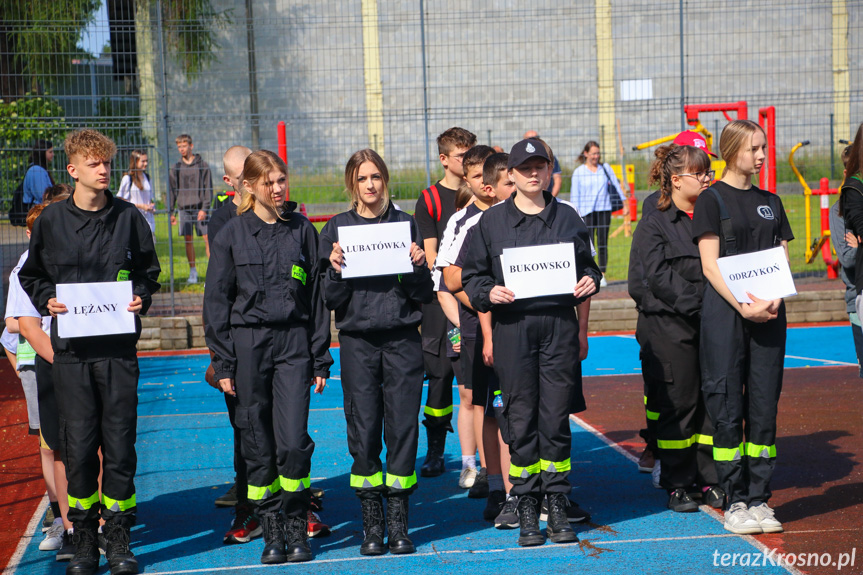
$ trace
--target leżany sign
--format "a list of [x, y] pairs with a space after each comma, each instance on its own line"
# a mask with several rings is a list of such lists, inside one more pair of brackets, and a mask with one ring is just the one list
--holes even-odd
[[134, 313], [126, 311], [133, 298], [131, 281], [68, 284], [56, 284], [56, 300], [66, 306], [68, 311], [57, 316], [59, 337], [67, 338], [109, 335], [135, 332]]

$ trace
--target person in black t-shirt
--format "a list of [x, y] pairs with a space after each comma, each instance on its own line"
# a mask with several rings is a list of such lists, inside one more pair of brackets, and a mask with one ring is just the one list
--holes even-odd
[[726, 493], [725, 529], [740, 534], [783, 531], [767, 503], [771, 495], [770, 481], [775, 465], [776, 415], [782, 382], [786, 335], [786, 317], [783, 299], [762, 300], [749, 293], [753, 303], [738, 303], [720, 275], [717, 258], [727, 255], [728, 243], [723, 233], [719, 197], [727, 208], [738, 254], [757, 252], [781, 245], [787, 251], [787, 243], [793, 236], [780, 198], [752, 185], [751, 178], [759, 172], [765, 160], [766, 136], [758, 124], [747, 120], [735, 120], [726, 126], [721, 135], [720, 152], [727, 165], [721, 180], [701, 196], [695, 207], [692, 235], [698, 246], [707, 283], [703, 299], [700, 352], [702, 387], [708, 413], [714, 425], [713, 453], [720, 485]]
[[[424, 365], [429, 384], [423, 424], [427, 427], [428, 451], [420, 472], [423, 477], [433, 477], [441, 475], [445, 471], [444, 456], [446, 433], [453, 430], [451, 423], [453, 407], [452, 398], [452, 385], [454, 374], [453, 361], [447, 357], [447, 320], [439, 304], [435, 298], [431, 303], [423, 305], [422, 338]], [[464, 176], [462, 162], [464, 155], [476, 142], [476, 135], [462, 128], [454, 127], [440, 134], [437, 139], [440, 161], [444, 169], [444, 178], [422, 192], [416, 204], [414, 216], [421, 236], [428, 266], [433, 269], [439, 246], [447, 223], [455, 211], [455, 194]]]

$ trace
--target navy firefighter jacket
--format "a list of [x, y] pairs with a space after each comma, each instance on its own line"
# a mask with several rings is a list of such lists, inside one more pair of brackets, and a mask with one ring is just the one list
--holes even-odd
[[[354, 210], [338, 214], [327, 223], [321, 232], [319, 253], [321, 260], [323, 298], [327, 307], [335, 311], [336, 328], [348, 332], [366, 332], [418, 326], [422, 319], [421, 305], [431, 302], [434, 295], [433, 284], [428, 266], [413, 266], [413, 273], [396, 275], [344, 279], [333, 268], [329, 260], [334, 243], [338, 241], [338, 227], [407, 221], [410, 222], [413, 241], [422, 247], [422, 241], [414, 218], [390, 204], [386, 212], [378, 218], [369, 219], [361, 216]], [[350, 265], [350, 257], [346, 255], [346, 265]]]
[[311, 337], [310, 353], [313, 359], [313, 375], [327, 377], [333, 361], [329, 353], [330, 335], [329, 317], [319, 293], [318, 236], [316, 229], [306, 217], [294, 212], [296, 202], [287, 202], [281, 218], [273, 224], [266, 224], [251, 210], [229, 220], [219, 233], [212, 245], [204, 297], [205, 314], [207, 319], [205, 334], [207, 345], [214, 354], [213, 363], [216, 380], [235, 377], [236, 356], [231, 333], [231, 327], [282, 327], [307, 323]]
[[642, 218], [633, 235], [631, 258], [636, 256], [640, 259], [647, 289], [642, 292], [638, 305], [640, 312], [648, 314], [673, 314], [698, 319], [700, 315], [705, 280], [703, 275], [699, 250], [692, 240], [692, 219], [673, 204], [665, 211], [655, 210]]
[[578, 281], [586, 275], [592, 278], [598, 287], [602, 275], [591, 255], [591, 247], [587, 227], [575, 208], [567, 202], [556, 201], [549, 192], [542, 192], [547, 205], [538, 215], [528, 215], [520, 211], [514, 204], [515, 194], [505, 201], [490, 208], [485, 212], [474, 227], [462, 276], [463, 287], [476, 311], [485, 312], [494, 309], [494, 313], [511, 313], [547, 311], [562, 307], [572, 307], [584, 301], [571, 294], [522, 299], [517, 299], [512, 303], [493, 306], [488, 297], [494, 285], [505, 285], [500, 258], [503, 249], [509, 248], [570, 242], [574, 244]]
[[[110, 191], [106, 191], [107, 205], [95, 213], [82, 210], [73, 203], [74, 194], [67, 199], [47, 206], [35, 221], [30, 240], [29, 255], [19, 273], [20, 283], [41, 315], [48, 316], [47, 301], [56, 297], [56, 284], [131, 281], [133, 294], [141, 297], [143, 306], [140, 313], [146, 313], [152, 302], [152, 294], [159, 290], [158, 278], [161, 271], [149, 225], [134, 205], [124, 201], [116, 201]], [[63, 363], [135, 356], [142, 323], [136, 315], [136, 333], [72, 338], [59, 338], [56, 320], [51, 323], [51, 339], [56, 362]]]

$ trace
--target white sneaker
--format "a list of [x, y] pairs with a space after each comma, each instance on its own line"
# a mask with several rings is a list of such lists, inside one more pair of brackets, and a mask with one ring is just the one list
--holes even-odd
[[62, 518], [56, 518], [51, 526], [47, 531], [44, 540], [39, 545], [39, 549], [42, 551], [55, 551], [61, 548], [63, 541], [63, 534], [65, 530], [63, 524]]
[[774, 510], [767, 505], [766, 501], [756, 505], [750, 506], [748, 510], [750, 514], [758, 523], [764, 533], [778, 533], [783, 532], [783, 526], [774, 516]]
[[724, 513], [724, 528], [729, 531], [736, 534], [758, 534], [763, 532], [758, 520], [749, 512], [745, 503], [741, 502], [736, 502]]
[[661, 468], [661, 462], [658, 460], [656, 460], [653, 470], [651, 472], [652, 484], [654, 488], [661, 489], [662, 487], [660, 482]]
[[197, 269], [195, 268], [191, 268], [187, 282], [187, 284], [195, 284], [198, 282]]
[[599, 285], [602, 288], [607, 287], [608, 284], [606, 279], [604, 275], [601, 278]]
[[476, 469], [468, 467], [469, 468], [463, 468], [460, 474], [459, 482], [458, 484], [460, 488], [467, 489], [471, 488], [474, 484], [478, 473]]

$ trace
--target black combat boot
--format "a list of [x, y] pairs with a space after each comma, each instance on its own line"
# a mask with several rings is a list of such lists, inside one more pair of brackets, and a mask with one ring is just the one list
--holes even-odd
[[545, 538], [540, 530], [538, 517], [539, 505], [538, 500], [531, 494], [519, 496], [517, 509], [519, 517], [520, 527], [520, 534], [518, 540], [519, 546], [534, 546], [541, 545], [545, 542]]
[[89, 522], [75, 522], [72, 538], [75, 548], [75, 553], [66, 569], [66, 575], [94, 575], [98, 572], [100, 556], [98, 545], [98, 522], [93, 521]]
[[415, 547], [408, 535], [408, 495], [394, 495], [387, 497], [387, 512], [388, 546], [391, 553], [396, 554], [409, 554], [415, 552]]
[[428, 449], [426, 457], [421, 467], [421, 477], [434, 477], [442, 475], [445, 470], [444, 454], [447, 431], [446, 427], [427, 427]]
[[305, 511], [301, 517], [291, 517], [287, 519], [287, 562], [303, 562], [312, 560], [312, 552], [308, 542], [308, 523]]
[[105, 540], [105, 555], [112, 575], [133, 575], [138, 573], [138, 563], [130, 548], [130, 529], [132, 521], [122, 517], [116, 517], [107, 521], [102, 529]]
[[380, 555], [384, 553], [386, 549], [384, 542], [385, 522], [382, 498], [380, 494], [376, 494], [371, 498], [365, 498], [361, 499], [364, 538], [359, 552], [363, 555]]
[[285, 545], [286, 536], [285, 531], [284, 519], [280, 511], [274, 512], [262, 513], [260, 516], [265, 546], [260, 559], [263, 564], [278, 564], [285, 563], [287, 560]]
[[570, 525], [567, 510], [569, 505], [569, 501], [566, 495], [561, 493], [549, 493], [547, 496], [548, 505], [547, 526], [547, 531], [549, 539], [555, 543], [563, 543], [578, 542], [578, 537]]

